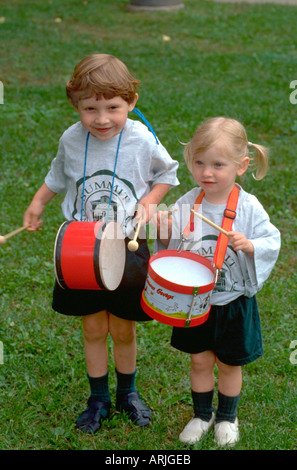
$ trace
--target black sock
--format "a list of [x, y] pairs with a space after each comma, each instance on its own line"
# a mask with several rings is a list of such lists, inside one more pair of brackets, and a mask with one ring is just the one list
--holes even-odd
[[110, 402], [111, 400], [108, 383], [108, 371], [107, 374], [103, 376], [99, 377], [90, 377], [88, 374], [88, 379], [90, 384], [91, 392], [91, 397], [92, 397], [104, 402]]
[[234, 397], [226, 396], [218, 392], [218, 407], [216, 415], [216, 423], [223, 422], [221, 421], [226, 421], [234, 423], [235, 420], [237, 415], [237, 409], [240, 397], [240, 394]]
[[116, 370], [117, 378], [117, 387], [116, 394], [118, 395], [125, 394], [136, 391], [135, 384], [136, 368], [133, 373], [129, 374], [125, 374], [121, 373]]
[[214, 410], [212, 405], [213, 395], [214, 391], [212, 390], [208, 392], [194, 392], [192, 389], [192, 396], [194, 411], [195, 418], [199, 418], [205, 421], [209, 422], [212, 416], [212, 414]]

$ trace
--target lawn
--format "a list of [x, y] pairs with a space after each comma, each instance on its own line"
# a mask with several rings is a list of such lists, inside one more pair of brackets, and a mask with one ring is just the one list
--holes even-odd
[[[296, 31], [297, 7], [272, 4], [221, 3], [212, 1], [184, 0], [185, 8], [176, 12], [128, 12], [126, 0], [48, 0], [40, 1], [2, 0], [0, 8], [0, 34], [1, 42], [0, 75], [5, 97], [0, 105], [1, 150], [1, 208], [0, 233], [4, 234], [20, 226], [25, 209], [42, 181], [56, 152], [59, 138], [63, 131], [79, 118], [65, 98], [65, 84], [78, 60], [93, 52], [105, 52], [118, 56], [141, 81], [140, 96], [137, 106], [152, 124], [158, 136], [174, 158], [180, 161], [179, 177], [181, 185], [168, 193], [164, 201], [170, 204], [194, 185], [183, 162], [181, 142], [189, 141], [198, 123], [210, 116], [226, 115], [240, 119], [248, 130], [248, 139], [270, 147], [269, 173], [263, 181], [257, 182], [249, 175], [242, 183], [245, 189], [257, 196], [282, 234], [282, 248], [276, 267], [258, 296], [265, 352], [262, 358], [243, 368], [243, 387], [239, 409], [241, 438], [234, 450], [292, 450], [297, 448], [296, 349], [297, 334], [295, 317], [296, 291], [296, 183], [297, 105], [292, 103], [290, 84], [296, 78], [297, 46]], [[85, 407], [89, 391], [87, 382], [80, 319], [60, 316], [51, 310], [51, 295], [54, 277], [53, 250], [56, 234], [63, 219], [60, 207], [62, 199], [59, 195], [48, 205], [43, 218], [43, 230], [35, 233], [22, 232], [0, 247], [0, 397], [0, 450], [113, 450], [188, 451], [217, 449], [211, 433], [200, 443], [190, 447], [179, 442], [178, 435], [184, 425], [192, 416], [189, 357], [170, 348], [170, 326], [154, 322], [138, 325], [137, 387], [154, 412], [151, 427], [139, 430], [113, 408], [112, 417], [95, 436], [87, 436], [74, 430], [75, 419]], [[116, 384], [110, 341], [110, 381], [113, 398]]]

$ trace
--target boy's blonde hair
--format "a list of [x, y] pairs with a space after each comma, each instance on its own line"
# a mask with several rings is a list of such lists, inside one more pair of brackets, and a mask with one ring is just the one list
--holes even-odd
[[89, 98], [95, 94], [98, 100], [103, 96], [106, 100], [118, 96], [122, 97], [129, 105], [134, 101], [137, 90], [141, 82], [133, 77], [124, 63], [115, 57], [108, 54], [94, 54], [85, 58], [76, 65], [72, 76], [66, 86], [66, 92], [68, 97], [74, 106], [77, 107], [79, 100]]
[[[256, 180], [264, 179], [268, 166], [268, 152], [267, 148], [261, 145], [255, 144], [248, 141], [246, 132], [242, 124], [238, 121], [234, 119], [225, 117], [216, 117], [208, 119], [201, 125], [197, 128], [192, 139], [186, 146], [184, 152], [184, 157], [189, 170], [192, 171], [192, 164], [194, 159], [214, 145], [218, 146], [223, 156], [231, 159], [238, 164], [248, 155], [255, 170], [253, 175]], [[253, 156], [248, 148], [253, 148], [255, 151]]]

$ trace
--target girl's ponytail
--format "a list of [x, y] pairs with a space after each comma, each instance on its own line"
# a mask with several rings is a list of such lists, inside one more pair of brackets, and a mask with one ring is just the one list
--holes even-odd
[[265, 147], [261, 145], [250, 142], [248, 142], [248, 148], [252, 148], [255, 151], [253, 156], [249, 155], [250, 158], [252, 163], [251, 162], [251, 166], [253, 169], [253, 175], [254, 179], [259, 180], [263, 179], [265, 176], [267, 172], [268, 166], [268, 149]]

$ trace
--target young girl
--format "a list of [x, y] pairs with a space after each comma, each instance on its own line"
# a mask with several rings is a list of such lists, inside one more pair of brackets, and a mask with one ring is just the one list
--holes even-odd
[[[35, 195], [24, 216], [24, 224], [30, 225], [30, 230], [37, 230], [41, 224], [41, 217], [47, 203], [58, 193], [65, 193], [62, 209], [66, 220], [95, 221], [112, 214], [126, 236], [126, 244], [132, 236], [134, 214], [143, 208], [148, 221], [150, 207], [159, 203], [170, 187], [179, 184], [176, 175], [178, 163], [174, 161], [152, 132], [140, 122], [128, 118], [128, 113], [134, 110], [138, 97], [137, 90], [140, 82], [131, 75], [125, 64], [115, 57], [105, 54], [95, 54], [87, 57], [77, 64], [66, 88], [67, 96], [81, 119], [65, 131], [60, 140], [58, 151], [44, 182]], [[116, 409], [127, 412], [133, 422], [140, 426], [149, 425], [152, 412], [141, 400], [135, 386], [136, 362], [136, 321], [150, 320], [140, 308], [140, 296], [145, 282], [149, 253], [146, 240], [141, 238], [137, 252], [127, 251], [125, 272], [120, 286], [115, 291], [62, 289], [56, 281], [53, 297], [53, 309], [61, 314], [82, 316], [87, 373], [90, 386], [90, 395], [87, 408], [76, 421], [77, 428], [88, 433], [95, 433], [100, 429], [102, 420], [109, 416], [111, 404], [108, 381], [108, 359], [107, 336], [112, 335], [117, 380]], [[106, 204], [109, 200], [110, 212], [106, 210]]]
[[[203, 215], [219, 226], [221, 225], [228, 198], [235, 185], [240, 191], [232, 230], [228, 232], [229, 243], [222, 268], [215, 288], [211, 296], [211, 309], [207, 321], [199, 326], [187, 328], [173, 327], [171, 343], [174, 348], [191, 354], [191, 384], [194, 416], [179, 435], [180, 441], [192, 444], [200, 440], [202, 434], [215, 425], [215, 437], [219, 445], [235, 444], [239, 437], [237, 410], [242, 384], [242, 366], [253, 361], [263, 354], [260, 320], [255, 296], [269, 275], [277, 259], [280, 247], [280, 233], [270, 222], [267, 214], [255, 196], [249, 194], [235, 183], [236, 177], [245, 174], [252, 160], [250, 149], [254, 151], [255, 180], [264, 177], [267, 169], [268, 157], [267, 150], [262, 146], [249, 142], [244, 128], [237, 120], [223, 117], [208, 119], [199, 127], [184, 152], [186, 163], [198, 186], [179, 199], [176, 204], [177, 209], [171, 217], [165, 218], [165, 213], [159, 212], [157, 218], [158, 240], [156, 246], [157, 250], [166, 247], [175, 249], [179, 246], [181, 237], [180, 232], [189, 219], [184, 217], [186, 208], [193, 208], [198, 195], [204, 190], [204, 195], [201, 205]], [[212, 260], [219, 234], [217, 230], [196, 217], [189, 236], [184, 242], [182, 248], [194, 251]], [[218, 408], [215, 416], [212, 403], [214, 391], [214, 375], [213, 370], [216, 363], [218, 370]]]

